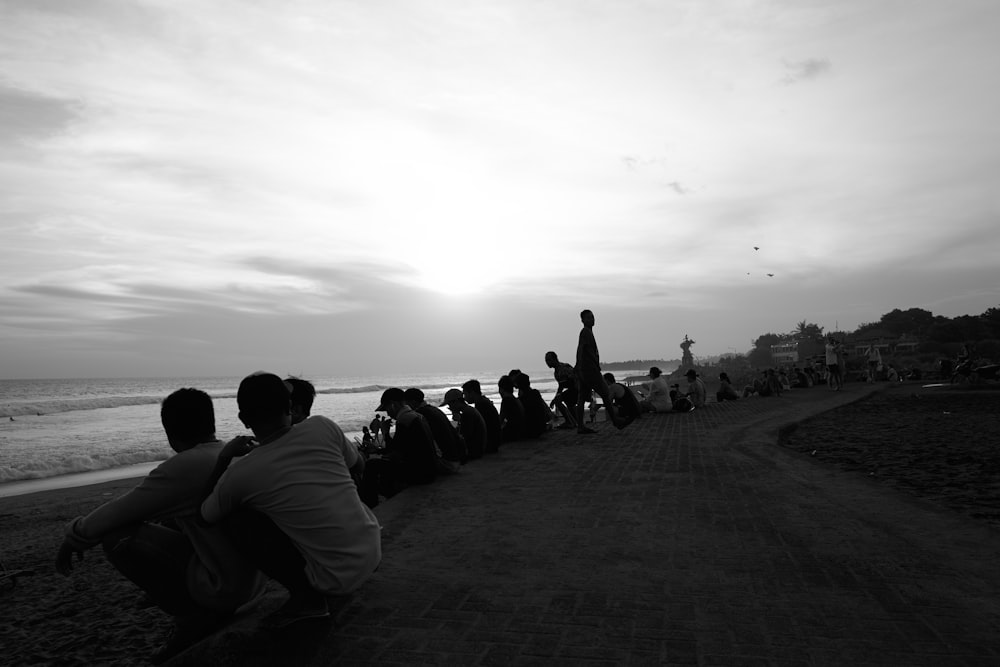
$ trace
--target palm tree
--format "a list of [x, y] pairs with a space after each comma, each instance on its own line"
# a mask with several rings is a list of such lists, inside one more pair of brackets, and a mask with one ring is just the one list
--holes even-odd
[[807, 340], [821, 338], [823, 334], [823, 328], [814, 323], [808, 323], [805, 319], [796, 324], [796, 328], [792, 332], [793, 337], [800, 340]]

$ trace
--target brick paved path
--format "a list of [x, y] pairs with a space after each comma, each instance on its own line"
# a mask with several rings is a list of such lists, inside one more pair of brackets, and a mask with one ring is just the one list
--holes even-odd
[[471, 463], [459, 475], [403, 493], [376, 510], [384, 526], [382, 567], [361, 591], [341, 606], [335, 621], [270, 635], [256, 629], [258, 618], [284, 600], [279, 587], [261, 609], [173, 661], [181, 664], [582, 665], [1000, 665], [1000, 574], [997, 567], [1000, 537], [988, 528], [879, 486], [877, 482], [821, 467], [809, 458], [776, 446], [778, 428], [870, 393], [865, 385], [851, 385], [841, 394], [817, 388], [777, 398], [714, 404], [689, 414], [646, 417], [620, 433], [605, 423], [596, 437], [557, 431], [536, 442], [505, 446], [498, 456]]

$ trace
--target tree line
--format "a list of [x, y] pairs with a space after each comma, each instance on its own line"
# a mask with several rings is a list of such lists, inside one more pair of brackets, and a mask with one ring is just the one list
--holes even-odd
[[[916, 362], [931, 362], [943, 356], [954, 356], [963, 345], [970, 345], [978, 356], [993, 359], [1000, 359], [1000, 307], [992, 307], [979, 315], [964, 315], [953, 318], [935, 315], [930, 311], [921, 308], [895, 309], [883, 315], [877, 322], [863, 323], [852, 332], [831, 332], [835, 337], [851, 342], [908, 337], [920, 342], [918, 352], [913, 355]], [[763, 334], [753, 341], [753, 347], [746, 355], [747, 361], [754, 366], [769, 366], [771, 362], [771, 345], [799, 341], [822, 341], [825, 330], [819, 325], [802, 320], [796, 324], [792, 331], [780, 334], [770, 333]]]

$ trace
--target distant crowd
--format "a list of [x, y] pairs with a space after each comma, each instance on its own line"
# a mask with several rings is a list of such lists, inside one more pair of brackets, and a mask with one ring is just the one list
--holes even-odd
[[[316, 391], [305, 379], [256, 372], [243, 379], [236, 394], [240, 421], [252, 432], [223, 443], [217, 439], [212, 398], [194, 387], [176, 390], [161, 403], [161, 421], [170, 447], [176, 452], [128, 493], [70, 522], [56, 557], [56, 570], [67, 576], [86, 550], [101, 544], [108, 560], [174, 620], [170, 638], [150, 659], [160, 664], [229, 621], [236, 612], [259, 602], [267, 577], [287, 588], [288, 600], [264, 622], [274, 628], [328, 617], [330, 598], [350, 594], [368, 579], [381, 563], [381, 528], [372, 508], [409, 486], [427, 484], [485, 456], [495, 454], [507, 443], [542, 437], [551, 430], [570, 429], [582, 435], [594, 434], [598, 410], [604, 409], [607, 422], [622, 430], [646, 413], [689, 412], [707, 405], [706, 383], [693, 368], [685, 372], [686, 387], [669, 383], [658, 367], [649, 368], [648, 381], [632, 388], [601, 372], [592, 311], [583, 310], [575, 365], [562, 362], [553, 350], [543, 356], [558, 386], [552, 400], [546, 402], [526, 374], [516, 369], [496, 380], [500, 409], [486, 396], [478, 378], [446, 391], [439, 406], [428, 403], [421, 388], [386, 388], [358, 447], [331, 418], [311, 414]], [[716, 401], [779, 395], [793, 386], [808, 387], [819, 382], [811, 368], [788, 373], [768, 370], [739, 392], [722, 372]], [[830, 340], [826, 368], [831, 389], [840, 389], [835, 341]]]

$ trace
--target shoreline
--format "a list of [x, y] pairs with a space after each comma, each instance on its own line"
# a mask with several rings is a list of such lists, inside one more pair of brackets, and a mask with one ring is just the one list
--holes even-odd
[[45, 477], [13, 481], [0, 484], [0, 498], [14, 497], [44, 492], [78, 488], [126, 479], [140, 479], [164, 461], [154, 461], [118, 467]]

